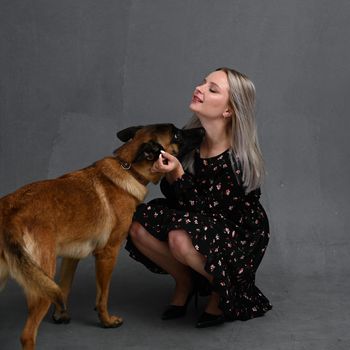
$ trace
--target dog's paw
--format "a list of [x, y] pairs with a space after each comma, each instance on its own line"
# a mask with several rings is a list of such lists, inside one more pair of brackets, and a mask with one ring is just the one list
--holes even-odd
[[67, 324], [69, 323], [71, 319], [68, 313], [66, 312], [57, 312], [57, 311], [53, 313], [52, 317], [53, 321], [57, 324]]
[[123, 319], [121, 317], [115, 316], [110, 316], [108, 321], [104, 320], [102, 323], [102, 326], [105, 328], [115, 328], [120, 327], [123, 323]]

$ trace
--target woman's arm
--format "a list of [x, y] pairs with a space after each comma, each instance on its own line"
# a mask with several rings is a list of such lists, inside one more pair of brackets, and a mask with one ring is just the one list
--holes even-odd
[[163, 155], [154, 167], [154, 171], [164, 172], [166, 175], [161, 184], [162, 193], [168, 198], [177, 202], [178, 205], [188, 208], [193, 208], [193, 211], [200, 212], [215, 212], [219, 211], [223, 213], [231, 212], [237, 207], [240, 197], [237, 192], [238, 188], [233, 178], [234, 174], [229, 172], [223, 174], [218, 178], [204, 191], [197, 186], [194, 175], [184, 171], [180, 162], [174, 157], [167, 153], [163, 153]]
[[198, 195], [198, 190], [197, 190], [193, 175], [185, 172], [179, 160], [170, 154], [162, 151], [157, 162], [154, 163], [151, 171], [164, 173], [166, 178], [161, 181], [161, 191], [167, 198], [176, 201], [179, 205], [192, 206], [196, 206], [196, 210], [201, 210], [199, 209], [205, 205], [206, 201]]

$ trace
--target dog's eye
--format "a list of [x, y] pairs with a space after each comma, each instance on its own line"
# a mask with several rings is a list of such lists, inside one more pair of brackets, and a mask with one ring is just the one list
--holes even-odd
[[178, 134], [174, 134], [173, 139], [174, 142], [176, 143], [180, 142], [180, 136]]

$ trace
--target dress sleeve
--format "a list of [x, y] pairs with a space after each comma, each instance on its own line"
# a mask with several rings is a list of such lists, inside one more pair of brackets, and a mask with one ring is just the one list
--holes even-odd
[[173, 187], [166, 179], [167, 178], [163, 177], [160, 183], [160, 189], [162, 193], [167, 199], [172, 201], [176, 200], [176, 198]]
[[164, 178], [162, 180], [160, 184], [160, 188], [165, 197], [170, 200], [177, 203], [178, 206], [183, 207], [195, 207], [196, 211], [200, 211], [206, 203], [206, 198], [200, 196], [195, 182], [194, 175], [190, 174], [189, 172], [185, 172], [182, 176], [171, 184]]

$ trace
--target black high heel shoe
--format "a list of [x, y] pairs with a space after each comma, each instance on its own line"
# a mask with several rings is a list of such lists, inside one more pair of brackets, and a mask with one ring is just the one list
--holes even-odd
[[225, 317], [223, 314], [217, 315], [212, 314], [205, 312], [203, 312], [201, 316], [199, 318], [196, 325], [196, 328], [204, 328], [208, 327], [215, 326], [222, 324], [225, 322]]
[[198, 293], [196, 288], [194, 288], [190, 294], [188, 296], [186, 301], [184, 305], [171, 305], [171, 303], [163, 313], [161, 317], [162, 320], [166, 320], [179, 318], [185, 316], [187, 311], [187, 307], [193, 296], [194, 296], [196, 310], [198, 307]]

